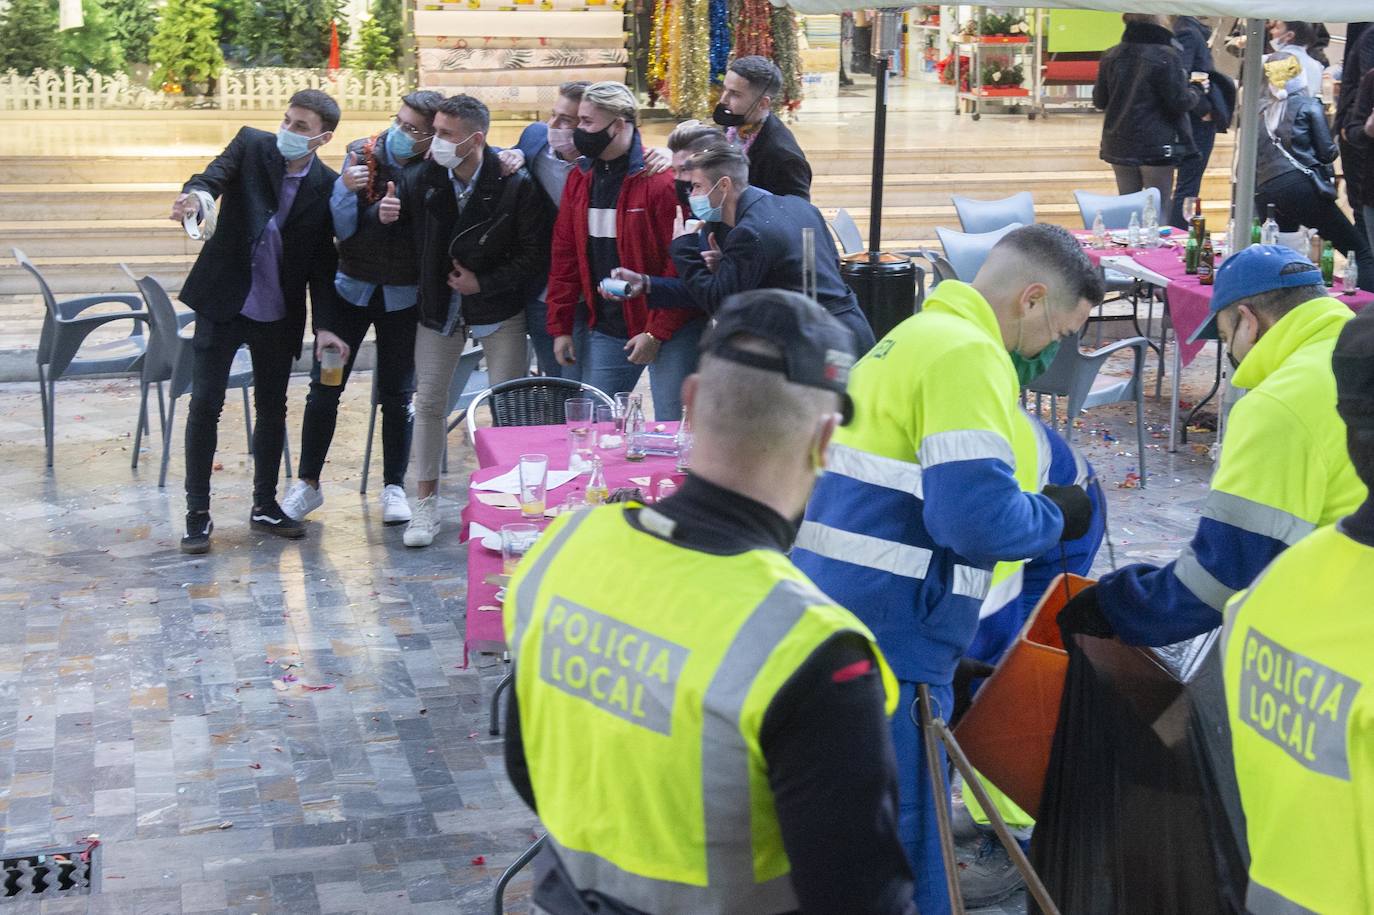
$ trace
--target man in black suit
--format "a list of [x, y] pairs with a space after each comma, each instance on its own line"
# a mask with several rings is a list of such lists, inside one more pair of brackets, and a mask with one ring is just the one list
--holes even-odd
[[855, 356], [863, 356], [875, 343], [874, 335], [853, 293], [839, 272], [839, 256], [822, 214], [807, 201], [795, 197], [775, 195], [749, 184], [749, 163], [737, 148], [721, 142], [693, 156], [678, 175], [690, 181], [692, 215], [703, 223], [699, 231], [681, 231], [672, 243], [671, 254], [678, 277], [647, 277], [618, 267], [611, 276], [628, 281], [630, 298], [647, 292], [650, 308], [694, 306], [714, 315], [724, 300], [734, 294], [756, 289], [771, 288], [803, 292], [802, 230], [809, 227], [815, 231], [816, 300], [850, 330], [855, 339]]
[[[318, 159], [316, 151], [331, 140], [341, 115], [337, 102], [320, 90], [303, 90], [293, 95], [276, 135], [245, 126], [209, 167], [186, 182], [171, 211], [174, 222], [200, 212], [202, 195], [220, 200], [217, 229], [204, 246], [181, 291], [180, 298], [196, 312], [192, 398], [186, 426], [187, 531], [180, 548], [187, 553], [206, 553], [211, 542], [210, 481], [217, 441], [217, 428], [232, 360], [240, 345], [249, 346], [255, 378], [254, 495], [250, 524], [256, 530], [294, 539], [304, 536], [304, 526], [284, 514], [275, 498], [285, 434], [286, 396], [291, 367], [299, 352], [306, 321], [306, 288], [315, 304], [333, 298], [337, 259], [329, 199], [337, 174]], [[327, 333], [315, 345], [339, 348], [347, 360], [347, 345]]]
[[713, 111], [714, 122], [727, 128], [727, 138], [740, 145], [749, 160], [749, 184], [779, 196], [795, 196], [809, 200], [812, 174], [809, 164], [792, 133], [771, 111], [772, 103], [782, 89], [783, 77], [777, 65], [767, 58], [755, 55], [738, 58], [731, 63], [724, 77], [720, 101]]

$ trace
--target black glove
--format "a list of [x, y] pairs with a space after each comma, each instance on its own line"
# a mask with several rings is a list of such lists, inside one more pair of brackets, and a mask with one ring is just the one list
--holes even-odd
[[962, 657], [959, 661], [954, 675], [953, 684], [954, 705], [951, 719], [948, 723], [952, 729], [962, 717], [972, 703], [972, 688], [974, 680], [990, 676], [994, 670], [994, 666], [969, 657]]
[[1076, 540], [1086, 535], [1090, 529], [1092, 518], [1092, 504], [1086, 490], [1079, 486], [1046, 485], [1041, 493], [1048, 498], [1060, 509], [1064, 522], [1060, 541]]
[[1068, 645], [1072, 634], [1078, 633], [1100, 638], [1112, 638], [1116, 633], [1102, 611], [1097, 593], [1097, 585], [1091, 585], [1071, 598], [1058, 615], [1057, 620], [1064, 643]]

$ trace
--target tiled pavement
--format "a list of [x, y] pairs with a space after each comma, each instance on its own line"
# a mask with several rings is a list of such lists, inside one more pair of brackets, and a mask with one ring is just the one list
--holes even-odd
[[[464, 554], [452, 522], [429, 550], [406, 550], [399, 529], [382, 527], [378, 502], [355, 492], [366, 419], [362, 378], [345, 400], [325, 484], [326, 506], [311, 517], [309, 538], [295, 544], [257, 537], [246, 528], [250, 474], [235, 397], [226, 403], [215, 489], [215, 550], [201, 559], [180, 555], [180, 448], [175, 446], [168, 489], [157, 489], [158, 433], [137, 472], [128, 469], [136, 385], [125, 381], [62, 382], [56, 469], [44, 473], [37, 395], [31, 384], [0, 386], [0, 645], [0, 847], [11, 853], [98, 835], [104, 857], [103, 889], [88, 899], [0, 904], [0, 912], [482, 912], [500, 869], [529, 843], [536, 822], [506, 783], [499, 740], [485, 733], [486, 701], [504, 669], [498, 657], [477, 657], [462, 669]], [[1118, 561], [1168, 556], [1195, 524], [1211, 463], [1189, 450], [1169, 457], [1152, 438], [1150, 490], [1117, 489], [1134, 462], [1129, 410], [1107, 409], [1088, 423], [1083, 446], [1108, 488]], [[448, 493], [461, 499], [471, 452], [454, 435]], [[304, 384], [292, 386], [291, 438], [296, 441]], [[1190, 386], [1210, 375], [1205, 354], [1189, 376]], [[1023, 911], [1016, 901], [997, 911]]]

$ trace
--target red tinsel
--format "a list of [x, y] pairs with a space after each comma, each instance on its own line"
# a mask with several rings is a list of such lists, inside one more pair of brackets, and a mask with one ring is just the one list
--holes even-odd
[[773, 55], [773, 36], [771, 22], [771, 5], [769, 0], [741, 0], [739, 20], [734, 24], [734, 45], [733, 58], [756, 54], [771, 59]]

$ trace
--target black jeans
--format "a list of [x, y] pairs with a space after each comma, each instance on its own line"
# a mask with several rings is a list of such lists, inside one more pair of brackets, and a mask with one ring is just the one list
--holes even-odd
[[1336, 250], [1344, 253], [1355, 252], [1360, 289], [1374, 291], [1374, 258], [1368, 238], [1358, 233], [1349, 219], [1334, 201], [1323, 198], [1316, 192], [1311, 178], [1300, 172], [1292, 171], [1265, 182], [1256, 190], [1255, 213], [1263, 215], [1269, 204], [1275, 204], [1277, 221], [1282, 232], [1292, 232], [1303, 226], [1316, 230], [1324, 241], [1330, 241]]
[[1213, 150], [1217, 133], [1216, 128], [1212, 122], [1194, 121], [1192, 125], [1194, 142], [1198, 152], [1198, 156], [1186, 159], [1179, 163], [1168, 225], [1180, 227], [1185, 227], [1183, 216], [1183, 202], [1186, 197], [1198, 197], [1206, 168]]
[[210, 506], [210, 480], [217, 444], [217, 429], [225, 397], [228, 374], [238, 347], [246, 344], [250, 351], [254, 375], [254, 401], [255, 423], [253, 433], [254, 477], [254, 506], [270, 505], [275, 499], [285, 437], [286, 396], [290, 373], [300, 342], [286, 332], [288, 321], [260, 322], [240, 316], [226, 322], [215, 322], [199, 317], [195, 323], [192, 397], [188, 412], [185, 436], [186, 463], [185, 486], [188, 511], [208, 511]]
[[367, 306], [361, 307], [342, 301], [337, 307], [337, 326], [326, 328], [341, 338], [349, 346], [350, 354], [344, 368], [344, 384], [336, 386], [323, 385], [320, 381], [321, 364], [317, 356], [314, 361], [302, 426], [302, 437], [297, 477], [318, 481], [335, 431], [339, 399], [350, 375], [359, 348], [370, 325], [376, 328], [375, 378], [382, 419], [383, 478], [385, 484], [403, 485], [410, 450], [412, 426], [410, 402], [414, 389], [414, 355], [417, 315], [415, 306], [391, 313], [385, 310], [382, 287], [378, 286]]

